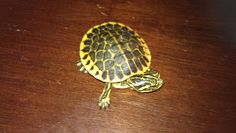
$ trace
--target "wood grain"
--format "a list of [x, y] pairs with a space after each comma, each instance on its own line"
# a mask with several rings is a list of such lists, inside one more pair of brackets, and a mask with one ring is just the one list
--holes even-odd
[[[178, 1], [164, 0], [154, 1], [150, 0], [144, 1], [139, 0], [127, 1], [120, 0], [116, 1], [105, 0], [99, 1], [76, 1], [60, 0], [56, 1], [16, 0], [1, 0], [0, 5], [0, 106], [0, 133], [85, 133], [89, 132], [114, 133], [120, 132], [125, 133], [154, 133], [159, 132], [182, 133], [234, 133], [236, 129], [236, 86], [235, 82], [236, 76], [236, 25], [236, 2], [229, 0], [222, 2], [218, 0], [213, 1], [183, 0]], [[110, 20], [121, 22], [133, 28], [145, 39], [152, 53], [152, 67], [160, 72], [165, 84], [159, 91], [147, 94], [140, 94], [130, 90], [113, 89], [111, 94], [112, 106], [107, 110], [99, 110], [97, 105], [98, 99], [104, 84], [85, 74], [77, 71], [75, 64], [78, 59], [79, 44], [84, 33], [94, 25]]]

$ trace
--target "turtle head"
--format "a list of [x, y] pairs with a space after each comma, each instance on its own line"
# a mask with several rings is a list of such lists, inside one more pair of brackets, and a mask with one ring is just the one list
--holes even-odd
[[127, 81], [129, 82], [127, 82], [130, 87], [135, 90], [141, 93], [150, 92], [158, 90], [163, 84], [163, 80], [160, 78], [160, 74], [157, 72], [153, 70], [149, 70], [143, 74], [139, 75], [137, 75], [130, 77]]

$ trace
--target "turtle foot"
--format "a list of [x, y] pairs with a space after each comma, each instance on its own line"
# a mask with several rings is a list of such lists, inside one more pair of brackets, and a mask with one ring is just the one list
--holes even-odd
[[101, 109], [105, 109], [109, 107], [110, 105], [110, 98], [103, 98], [105, 99], [100, 99], [98, 104]]

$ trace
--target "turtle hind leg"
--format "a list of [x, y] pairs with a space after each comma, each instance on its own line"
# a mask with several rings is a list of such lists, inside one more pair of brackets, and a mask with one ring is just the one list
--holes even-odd
[[110, 98], [109, 98], [112, 87], [112, 83], [105, 83], [105, 86], [101, 95], [99, 99], [99, 103], [98, 104], [101, 109], [105, 109], [110, 106]]
[[76, 64], [79, 70], [80, 71], [86, 73], [87, 73], [87, 72], [81, 61], [77, 61], [77, 64]]

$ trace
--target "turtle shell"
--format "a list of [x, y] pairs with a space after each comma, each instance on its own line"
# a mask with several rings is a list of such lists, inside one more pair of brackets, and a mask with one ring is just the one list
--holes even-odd
[[121, 82], [134, 75], [141, 74], [145, 72], [149, 68], [151, 60], [151, 55], [147, 45], [143, 39], [133, 30], [129, 27], [123, 24], [115, 22], [106, 22], [95, 26], [87, 31], [88, 32], [84, 35], [80, 45], [80, 55], [81, 61], [86, 70], [93, 76], [99, 80], [106, 82]]

